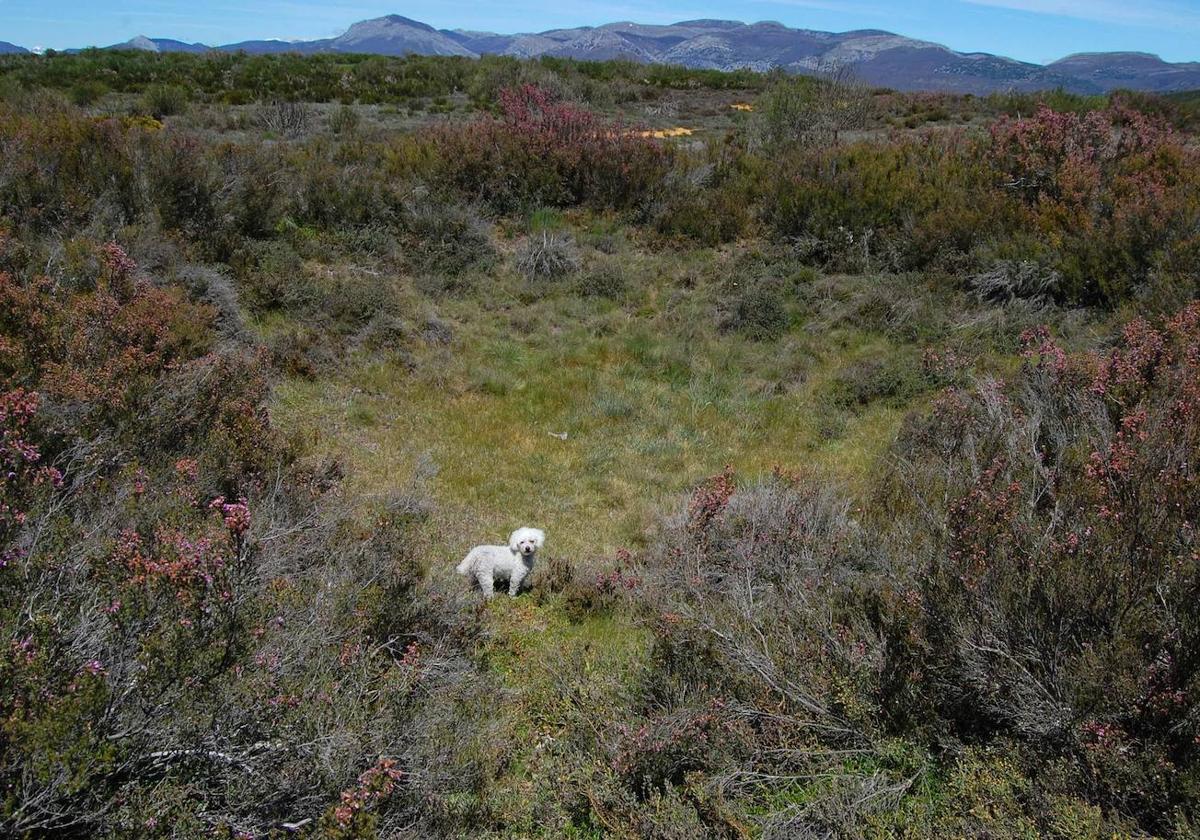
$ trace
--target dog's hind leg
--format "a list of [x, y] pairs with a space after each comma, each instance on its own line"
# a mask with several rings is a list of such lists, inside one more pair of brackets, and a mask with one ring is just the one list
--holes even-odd
[[476, 580], [486, 599], [491, 599], [494, 595], [494, 589], [495, 583], [493, 574], [491, 570], [481, 570], [476, 571]]

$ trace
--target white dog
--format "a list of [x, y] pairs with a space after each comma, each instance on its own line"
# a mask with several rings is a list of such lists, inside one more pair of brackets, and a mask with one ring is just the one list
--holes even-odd
[[486, 597], [490, 599], [494, 593], [494, 582], [507, 580], [509, 596], [516, 596], [522, 582], [532, 570], [536, 552], [542, 547], [545, 537], [544, 532], [539, 529], [524, 527], [512, 532], [507, 546], [483, 545], [474, 547], [457, 567], [458, 574], [475, 579]]

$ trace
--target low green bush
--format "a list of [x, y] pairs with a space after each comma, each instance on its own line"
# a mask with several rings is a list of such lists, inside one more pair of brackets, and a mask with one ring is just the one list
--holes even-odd
[[835, 405], [841, 408], [861, 409], [877, 402], [898, 407], [909, 405], [914, 398], [931, 389], [932, 385], [918, 358], [905, 354], [891, 354], [884, 358], [872, 358], [851, 365], [836, 373], [827, 390], [828, 398]]
[[158, 120], [183, 113], [190, 103], [191, 95], [187, 88], [179, 85], [159, 84], [147, 87], [141, 99], [139, 107], [142, 111]]
[[725, 301], [726, 311], [722, 317], [720, 325], [723, 329], [739, 333], [754, 340], [767, 340], [778, 337], [787, 329], [789, 322], [787, 296], [783, 282], [771, 278], [757, 279], [751, 278], [737, 284]]

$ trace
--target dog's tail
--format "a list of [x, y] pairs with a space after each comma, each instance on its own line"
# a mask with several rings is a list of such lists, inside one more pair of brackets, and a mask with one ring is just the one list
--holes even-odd
[[466, 576], [470, 576], [472, 564], [470, 554], [457, 566], [456, 571], [459, 575]]

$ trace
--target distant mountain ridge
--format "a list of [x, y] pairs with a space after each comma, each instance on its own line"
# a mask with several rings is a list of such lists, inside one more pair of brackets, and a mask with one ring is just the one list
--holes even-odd
[[1053, 63], [1049, 67], [1066, 75], [1091, 81], [1104, 89], [1129, 88], [1166, 92], [1200, 89], [1200, 62], [1170, 63], [1153, 54], [1134, 52], [1118, 52], [1114, 53], [1087, 53], [1073, 55]]
[[[1045, 66], [986, 53], [962, 53], [940, 44], [913, 39], [879, 29], [837, 33], [791, 28], [770, 20], [751, 24], [736, 21], [705, 19], [657, 25], [625, 21], [596, 26], [511, 34], [461, 30], [441, 30], [398, 14], [353, 23], [345, 33], [334, 38], [309, 41], [251, 40], [216, 47], [142, 36], [112, 47], [168, 52], [243, 51], [250, 53], [364, 53], [396, 56], [409, 54], [476, 57], [492, 54], [529, 58], [551, 56], [586, 60], [624, 59], [651, 64], [675, 64], [693, 68], [766, 71], [776, 68], [795, 73], [814, 73], [834, 66], [848, 66], [868, 83], [904, 90], [925, 90], [983, 94], [1005, 90], [1028, 91], [1061, 87], [1078, 93], [1099, 93], [1121, 88], [1160, 92], [1200, 89], [1200, 62], [1171, 64], [1149, 53], [1090, 53], [1073, 55]], [[25, 51], [0, 41], [0, 52]]]

